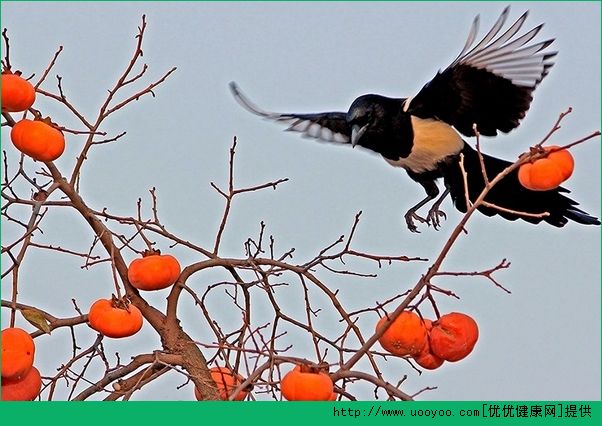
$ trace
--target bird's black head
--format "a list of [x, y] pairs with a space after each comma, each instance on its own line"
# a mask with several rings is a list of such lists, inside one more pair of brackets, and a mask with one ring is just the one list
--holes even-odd
[[352, 103], [346, 116], [346, 120], [352, 131], [351, 138], [352, 146], [359, 145], [377, 152], [388, 158], [396, 159], [405, 151], [411, 149], [412, 133], [410, 115], [403, 111], [403, 104], [406, 99], [384, 97], [379, 95], [370, 94], [359, 97]]

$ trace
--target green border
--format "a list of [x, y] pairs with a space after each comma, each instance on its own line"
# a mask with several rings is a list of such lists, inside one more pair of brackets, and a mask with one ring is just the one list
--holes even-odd
[[[40, 419], [44, 425], [107, 425], [135, 419], [137, 424], [148, 425], [160, 424], [168, 426], [174, 423], [211, 424], [237, 424], [241, 425], [258, 424], [310, 424], [314, 423], [366, 425], [383, 424], [459, 424], [463, 425], [518, 424], [556, 424], [571, 425], [600, 424], [602, 403], [598, 401], [572, 401], [568, 402], [548, 401], [535, 402], [498, 401], [494, 402], [298, 402], [132, 402], [124, 403], [74, 402], [0, 403], [0, 416], [3, 424], [31, 424]], [[396, 410], [396, 415], [385, 416], [385, 410]]]
[[45, 425], [75, 426], [108, 425], [134, 420], [137, 424], [170, 426], [174, 423], [211, 424], [224, 424], [237, 423], [241, 425], [297, 424], [310, 425], [314, 423], [366, 425], [381, 424], [451, 424], [469, 425], [474, 424], [560, 424], [569, 425], [601, 424], [602, 401], [521, 401], [411, 402], [261, 402], [127, 402], [37, 402], [0, 402], [0, 418], [3, 425], [29, 424], [41, 422]]

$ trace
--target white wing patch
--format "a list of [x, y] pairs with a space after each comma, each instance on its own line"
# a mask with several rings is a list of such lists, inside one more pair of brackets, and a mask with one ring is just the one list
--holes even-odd
[[553, 64], [551, 60], [557, 52], [543, 52], [554, 40], [548, 40], [533, 44], [529, 44], [541, 30], [543, 24], [536, 27], [521, 36], [515, 37], [525, 22], [528, 12], [526, 12], [520, 17], [504, 32], [498, 36], [506, 21], [510, 7], [506, 7], [492, 28], [475, 46], [471, 48], [478, 32], [479, 16], [475, 18], [465, 46], [450, 67], [461, 64], [484, 69], [509, 80], [518, 86], [534, 88], [547, 74], [549, 69]]
[[346, 135], [337, 132], [333, 132], [331, 129], [322, 126], [310, 120], [306, 120], [284, 114], [282, 114], [275, 117], [265, 117], [270, 118], [280, 122], [291, 123], [286, 131], [302, 132], [302, 136], [312, 138], [319, 139], [327, 142], [346, 143], [350, 143], [350, 138]]
[[402, 110], [404, 111], [402, 112], [407, 112], [409, 110], [410, 104], [413, 98], [414, 97], [410, 96], [404, 101]]

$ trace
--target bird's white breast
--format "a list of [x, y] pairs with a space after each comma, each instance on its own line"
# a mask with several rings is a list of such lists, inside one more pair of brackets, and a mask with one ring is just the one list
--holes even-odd
[[396, 160], [384, 159], [390, 164], [396, 167], [402, 167], [418, 173], [434, 170], [439, 162], [451, 155], [458, 154], [462, 149], [464, 143], [459, 134], [449, 125], [441, 121], [434, 119], [422, 119], [411, 115], [411, 121], [413, 129], [413, 145], [410, 153], [407, 157]]

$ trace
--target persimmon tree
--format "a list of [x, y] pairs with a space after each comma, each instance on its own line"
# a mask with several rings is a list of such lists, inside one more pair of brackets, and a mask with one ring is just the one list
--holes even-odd
[[[467, 223], [494, 184], [523, 164], [548, 155], [547, 150], [531, 149], [493, 179], [489, 180], [483, 192], [468, 208], [434, 259], [396, 253], [369, 253], [355, 246], [354, 237], [361, 224], [361, 212], [351, 216], [347, 230], [307, 260], [293, 260], [294, 249], [280, 250], [262, 221], [255, 236], [244, 240], [242, 253], [225, 253], [222, 244], [235, 199], [278, 188], [289, 179], [283, 178], [240, 186], [236, 181], [237, 147], [236, 136], [224, 156], [229, 178], [223, 183], [208, 182], [225, 203], [210, 245], [202, 245], [189, 236], [174, 233], [160, 217], [160, 198], [153, 186], [145, 197], [131, 199], [135, 207], [128, 216], [91, 204], [80, 191], [80, 182], [92, 152], [123, 141], [126, 131], [112, 135], [105, 130], [110, 119], [135, 107], [136, 102], [153, 96], [160, 103], [160, 92], [177, 68], [166, 70], [157, 80], [148, 79], [148, 66], [141, 63], [147, 22], [143, 15], [131, 57], [93, 116], [86, 116], [66, 92], [61, 75], [52, 83], [50, 76], [63, 48], [59, 47], [47, 66], [38, 72], [24, 71], [23, 77], [33, 85], [37, 97], [51, 101], [54, 107], [70, 114], [75, 125], [68, 127], [42, 119], [54, 111], [39, 111], [35, 102], [22, 113], [3, 108], [3, 136], [2, 226], [18, 237], [2, 241], [2, 279], [9, 291], [2, 294], [2, 308], [10, 312], [10, 323], [2, 326], [27, 328], [37, 345], [42, 346], [47, 335], [61, 328], [70, 330], [72, 351], [70, 359], [57, 359], [55, 371], [42, 371], [42, 389], [38, 397], [45, 400], [130, 399], [135, 392], [165, 374], [180, 375], [184, 386], [192, 381], [195, 390], [181, 399], [283, 399], [282, 394], [313, 398], [313, 383], [325, 383], [320, 399], [367, 399], [357, 392], [356, 383], [372, 386], [376, 399], [411, 400], [428, 387], [412, 395], [403, 390], [409, 372], [442, 365], [423, 357], [445, 353], [431, 347], [448, 338], [446, 326], [462, 335], [461, 323], [474, 327], [465, 338], [474, 347], [477, 334], [475, 321], [465, 319], [437, 322], [445, 314], [436, 306], [439, 298], [458, 297], [454, 291], [437, 284], [441, 276], [480, 276], [507, 293], [495, 275], [511, 265], [506, 259], [495, 261], [490, 269], [470, 272], [445, 270], [444, 260], [465, 231]], [[102, 268], [106, 275], [106, 285], [89, 288], [105, 309], [96, 320], [73, 298], [73, 316], [55, 315], [53, 300], [35, 306], [26, 302], [31, 283], [22, 279], [21, 270], [28, 268], [31, 249], [50, 251], [82, 260], [82, 269]], [[346, 307], [337, 289], [328, 283], [331, 277], [341, 275], [356, 279], [375, 278], [377, 269], [414, 261], [424, 265], [424, 274], [413, 284], [398, 288], [394, 294], [354, 311]], [[18, 162], [9, 161], [5, 151], [16, 149], [8, 140], [11, 129], [32, 118], [64, 136], [68, 148], [80, 147], [76, 159], [57, 164], [45, 157], [36, 157], [24, 148]], [[71, 250], [44, 239], [45, 218], [58, 208], [86, 221], [92, 242], [87, 251]], [[105, 341], [134, 333], [138, 330], [117, 330], [138, 310], [143, 318], [142, 327], [151, 327], [161, 343], [153, 350], [124, 359], [105, 352]], [[407, 311], [415, 314], [419, 341], [435, 330], [440, 336], [431, 340], [426, 354], [421, 347], [398, 355], [377, 343]], [[192, 299], [200, 325], [211, 338], [199, 339], [181, 320], [183, 298]], [[3, 72], [15, 72], [9, 38], [5, 28]], [[400, 373], [398, 377], [386, 377], [381, 370], [384, 362], [400, 362]], [[186, 250], [195, 261], [181, 266], [169, 250]], [[161, 308], [148, 301], [151, 291], [165, 292], [166, 305]], [[358, 326], [358, 318], [370, 317], [373, 326], [367, 329]], [[563, 114], [537, 147], [546, 142], [568, 112]], [[567, 148], [598, 136], [596, 132], [562, 147]], [[80, 345], [82, 335], [96, 335], [91, 345]], [[301, 309], [294, 312], [286, 301], [296, 297]], [[291, 387], [283, 391], [283, 378], [295, 368], [287, 380]], [[133, 267], [143, 256], [157, 259]], [[295, 335], [295, 344], [286, 344], [286, 335]], [[115, 310], [120, 317], [105, 316]], [[121, 337], [125, 348], [129, 337]], [[140, 155], [157, 155], [150, 150]], [[305, 385], [303, 375], [311, 377]]]

